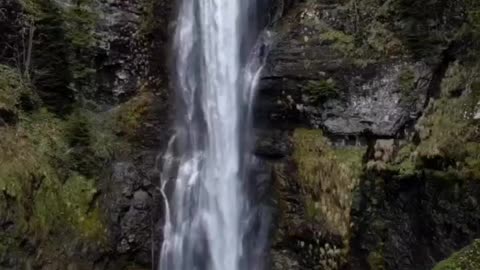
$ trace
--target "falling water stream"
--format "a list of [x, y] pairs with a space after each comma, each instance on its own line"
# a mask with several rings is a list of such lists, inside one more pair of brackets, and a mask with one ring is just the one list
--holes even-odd
[[179, 7], [174, 44], [174, 74], [176, 85], [177, 97], [175, 133], [163, 158], [162, 191], [166, 206], [164, 236], [159, 265], [159, 270], [253, 270], [262, 268], [261, 255], [266, 243], [266, 233], [262, 228], [258, 208], [249, 191], [251, 183], [251, 169], [256, 163], [251, 154], [251, 114], [255, 88], [265, 56], [266, 44], [261, 37], [257, 43], [251, 41], [257, 39], [259, 31], [249, 29], [256, 0], [241, 0], [183, 0]]

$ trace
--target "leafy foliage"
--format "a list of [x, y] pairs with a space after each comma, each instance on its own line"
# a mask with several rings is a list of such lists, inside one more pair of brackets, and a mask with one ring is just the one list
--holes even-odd
[[3, 128], [0, 141], [0, 161], [2, 165], [0, 169], [0, 190], [15, 201], [15, 208], [10, 210], [5, 218], [12, 219], [21, 224], [24, 231], [32, 233], [38, 237], [45, 237], [53, 231], [73, 230], [80, 233], [80, 237], [100, 236], [103, 232], [101, 220], [95, 211], [91, 212], [90, 206], [97, 191], [94, 186], [94, 179], [83, 176], [75, 171], [77, 165], [72, 152], [72, 148], [74, 139], [70, 138], [64, 122], [45, 111], [40, 111], [31, 116], [24, 117], [18, 126]]
[[29, 94], [29, 90], [26, 84], [19, 73], [13, 69], [9, 67], [4, 65], [0, 65], [0, 109], [3, 110], [12, 111], [16, 112], [17, 111], [21, 101], [21, 96]]
[[311, 80], [306, 82], [304, 86], [302, 87], [302, 91], [310, 101], [314, 104], [320, 104], [325, 101], [329, 99], [334, 99], [340, 97], [340, 90], [337, 85], [333, 79], [326, 80], [321, 80], [317, 81]]
[[23, 6], [29, 17], [30, 24], [34, 29], [32, 57], [33, 63], [31, 78], [45, 104], [57, 111], [62, 111], [72, 104], [76, 98], [90, 94], [94, 79], [94, 63], [96, 52], [95, 47], [96, 41], [95, 30], [97, 18], [93, 10], [93, 0], [76, 0], [70, 5], [59, 5], [57, 1], [51, 0], [23, 0]]

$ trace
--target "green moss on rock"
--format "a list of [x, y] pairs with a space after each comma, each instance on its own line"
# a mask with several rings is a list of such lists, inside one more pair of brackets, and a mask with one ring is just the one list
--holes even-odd
[[0, 144], [0, 159], [2, 166], [0, 166], [0, 189], [14, 200], [15, 211], [11, 211], [6, 218], [11, 219], [20, 227], [19, 233], [27, 232], [41, 238], [46, 237], [53, 231], [72, 231], [80, 237], [98, 236], [104, 233], [101, 220], [97, 213], [91, 211], [92, 204], [96, 192], [94, 180], [86, 178], [71, 171], [69, 162], [73, 162], [68, 153], [70, 145], [65, 136], [64, 123], [47, 112], [43, 111], [23, 120], [17, 127], [2, 128]]
[[31, 192], [30, 182], [34, 179], [42, 179], [47, 181], [56, 177], [54, 169], [49, 165], [53, 158], [61, 157], [62, 153], [66, 152], [66, 147], [62, 140], [59, 126], [59, 122], [47, 113], [41, 113], [34, 119], [30, 118], [26, 119], [17, 127], [5, 127], [0, 134], [1, 138], [0, 143], [1, 154], [0, 155], [0, 161], [2, 165], [0, 168], [0, 189], [13, 197], [23, 200], [22, 196], [27, 192]]
[[348, 170], [351, 176], [358, 179], [361, 175], [363, 171], [363, 157], [367, 149], [363, 147], [345, 147], [343, 148], [334, 148], [335, 158], [339, 161], [340, 166], [343, 166], [345, 170]]
[[385, 261], [382, 250], [378, 250], [380, 251], [373, 251], [369, 253], [367, 257], [367, 261], [369, 265], [371, 270], [386, 270]]
[[158, 18], [155, 18], [155, 14], [154, 14], [156, 2], [155, 0], [144, 0], [140, 3], [142, 3], [142, 17], [139, 31], [140, 33], [143, 37], [147, 37], [149, 35], [153, 34], [154, 30], [158, 27]]
[[330, 30], [325, 32], [320, 35], [320, 38], [322, 41], [330, 43], [334, 49], [342, 53], [343, 55], [348, 56], [353, 54], [355, 49], [355, 40], [353, 36], [341, 31], [334, 30]]
[[412, 175], [416, 173], [416, 153], [415, 151], [416, 147], [413, 143], [409, 143], [400, 147], [393, 161], [389, 165], [389, 169], [393, 171], [397, 171], [400, 176], [408, 176]]
[[136, 138], [139, 130], [142, 126], [142, 120], [149, 114], [154, 97], [152, 93], [148, 92], [142, 92], [141, 94], [133, 98], [124, 104], [121, 105], [116, 112], [115, 116], [115, 122], [114, 124], [117, 131], [121, 134], [126, 135], [127, 139], [132, 139]]
[[457, 252], [452, 255], [447, 259], [441, 262], [434, 267], [433, 270], [475, 270], [480, 269], [480, 240], [475, 240], [471, 245]]
[[[65, 119], [61, 119], [44, 109], [29, 112], [21, 112], [19, 121], [16, 125], [0, 127], [0, 218], [13, 224], [6, 235], [0, 234], [0, 254], [12, 254], [20, 250], [19, 244], [26, 238], [40, 244], [39, 248], [48, 250], [48, 256], [65, 256], [62, 250], [66, 248], [73, 249], [79, 244], [101, 248], [107, 243], [107, 232], [96, 197], [99, 193], [97, 180], [110, 160], [128, 144], [114, 134], [112, 126], [105, 123], [114, 123], [113, 113], [98, 114], [82, 109], [77, 109]], [[68, 244], [63, 243], [68, 238]]]
[[[398, 176], [407, 178], [424, 170], [432, 170], [442, 173], [460, 175], [456, 178], [471, 179], [480, 179], [480, 131], [479, 120], [474, 118], [479, 109], [480, 93], [480, 87], [477, 88], [476, 67], [463, 66], [456, 61], [448, 70], [441, 84], [441, 94], [437, 100], [433, 100], [417, 123], [416, 128], [418, 135], [418, 141], [414, 143], [408, 140], [400, 143], [400, 146], [395, 146], [391, 153], [393, 157], [381, 162], [377, 169], [395, 172]], [[413, 74], [409, 70], [402, 72], [401, 79], [402, 90], [411, 89]], [[369, 165], [378, 165], [378, 161], [369, 161]]]
[[43, 184], [41, 188], [35, 193], [33, 215], [30, 220], [31, 228], [38, 236], [45, 238], [50, 234], [57, 234], [61, 232], [65, 232], [74, 231], [77, 236], [86, 239], [102, 233], [102, 223], [94, 213], [90, 213], [89, 207], [96, 192], [93, 181], [80, 176], [72, 176], [63, 184], [57, 181]]
[[[451, 98], [443, 97], [435, 102], [426, 116], [420, 123], [420, 134], [422, 140], [417, 149], [419, 156], [427, 166], [432, 165], [437, 169], [446, 170], [450, 169], [457, 170], [464, 170], [469, 171], [473, 168], [469, 164], [475, 163], [479, 155], [479, 143], [480, 145], [478, 122], [473, 117], [474, 110], [478, 100], [474, 91], [470, 93], [457, 98]], [[465, 86], [465, 90], [469, 86]]]

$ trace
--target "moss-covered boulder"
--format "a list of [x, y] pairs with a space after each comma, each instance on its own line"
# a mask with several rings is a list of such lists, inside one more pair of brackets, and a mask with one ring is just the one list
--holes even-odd
[[455, 253], [447, 259], [441, 262], [434, 267], [433, 270], [472, 270], [480, 268], [480, 241], [476, 240], [474, 243]]

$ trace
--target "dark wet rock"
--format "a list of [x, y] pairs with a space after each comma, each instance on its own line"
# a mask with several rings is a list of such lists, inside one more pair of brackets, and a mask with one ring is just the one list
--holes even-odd
[[[134, 207], [139, 201], [133, 196], [138, 192], [144, 196], [140, 188], [143, 180], [135, 166], [131, 163], [122, 162], [115, 165], [110, 187], [111, 191], [106, 194], [110, 197], [107, 199], [110, 221], [114, 229], [115, 238], [120, 239], [116, 242], [120, 244], [117, 248], [122, 254], [130, 249], [130, 245], [134, 245], [139, 243], [132, 231], [135, 225], [134, 222], [137, 217], [141, 219], [144, 215], [143, 211]], [[148, 194], [147, 197], [142, 199], [148, 200]]]
[[148, 209], [149, 205], [150, 205], [152, 200], [151, 201], [150, 195], [146, 192], [142, 190], [140, 190], [135, 192], [133, 200], [134, 201], [133, 204], [135, 209], [140, 210], [144, 210]]
[[141, 185], [142, 180], [136, 168], [133, 164], [126, 162], [120, 162], [114, 165], [112, 178], [114, 184], [121, 188], [122, 195], [127, 198], [131, 198], [134, 191], [139, 189]]
[[114, 101], [123, 100], [135, 94], [141, 86], [141, 79], [147, 75], [148, 61], [150, 47], [150, 43], [142, 37], [141, 28], [142, 23], [147, 23], [142, 15], [144, 7], [142, 1], [98, 1], [98, 11], [99, 19], [97, 33], [100, 39], [97, 58], [102, 60], [97, 68], [99, 77], [97, 95], [103, 98], [104, 102], [111, 103]]
[[[409, 64], [394, 64], [381, 67], [376, 73], [377, 75], [373, 79], [365, 80], [365, 75], [353, 76], [345, 81], [351, 81], [346, 94], [348, 97], [345, 102], [331, 101], [326, 102], [323, 106], [324, 110], [312, 109], [311, 111], [310, 122], [318, 126], [324, 126], [327, 131], [333, 134], [360, 134], [367, 131], [379, 136], [394, 136], [406, 123], [415, 119], [420, 115], [426, 96], [426, 92], [431, 76], [431, 71], [422, 64], [415, 65]], [[417, 88], [402, 90], [401, 85], [402, 68], [412, 68], [415, 69], [414, 82]], [[305, 107], [305, 111], [309, 112], [309, 108]], [[402, 91], [410, 91], [412, 92], [406, 93]], [[407, 100], [409, 98], [414, 100]]]
[[13, 124], [17, 121], [16, 120], [17, 116], [11, 111], [0, 109], [0, 127]]
[[115, 248], [119, 255], [128, 255], [135, 262], [141, 264], [148, 265], [152, 263], [150, 254], [152, 249], [158, 250], [158, 242], [162, 238], [158, 236], [157, 223], [162, 223], [158, 219], [161, 213], [159, 207], [162, 202], [158, 200], [160, 197], [157, 190], [142, 173], [138, 171], [138, 167], [128, 161], [115, 164], [113, 174], [104, 201], [107, 206], [107, 213], [109, 213], [110, 225], [113, 239], [116, 244]]
[[256, 143], [254, 153], [258, 156], [267, 159], [276, 159], [283, 158], [291, 154], [292, 148], [289, 138], [288, 133], [274, 130], [273, 132], [265, 130], [257, 130], [256, 135]]
[[353, 245], [354, 257], [353, 265], [357, 265], [359, 269], [371, 269], [373, 254], [377, 254], [381, 264], [387, 269], [409, 270], [424, 269], [430, 269], [439, 261], [445, 258], [455, 251], [469, 244], [472, 240], [480, 237], [480, 211], [474, 206], [480, 195], [480, 186], [474, 182], [463, 182], [459, 179], [455, 180], [446, 175], [438, 174], [426, 174], [408, 179], [393, 179], [384, 174], [382, 181], [378, 178], [368, 178], [364, 183], [361, 190], [362, 198], [361, 207], [355, 211], [357, 231]]
[[22, 11], [21, 3], [17, 0], [3, 0], [0, 5], [2, 7], [2, 11], [0, 14], [0, 33], [2, 33], [2, 39], [0, 43], [3, 49], [0, 54], [0, 59], [1, 63], [6, 64], [16, 64], [17, 50], [22, 38], [19, 34], [25, 26], [25, 17]]
[[290, 254], [288, 250], [283, 250], [278, 251], [273, 251], [271, 257], [272, 255], [273, 266], [272, 264], [272, 269], [279, 270], [300, 270], [301, 268], [300, 266], [297, 258], [295, 258], [295, 255]]

